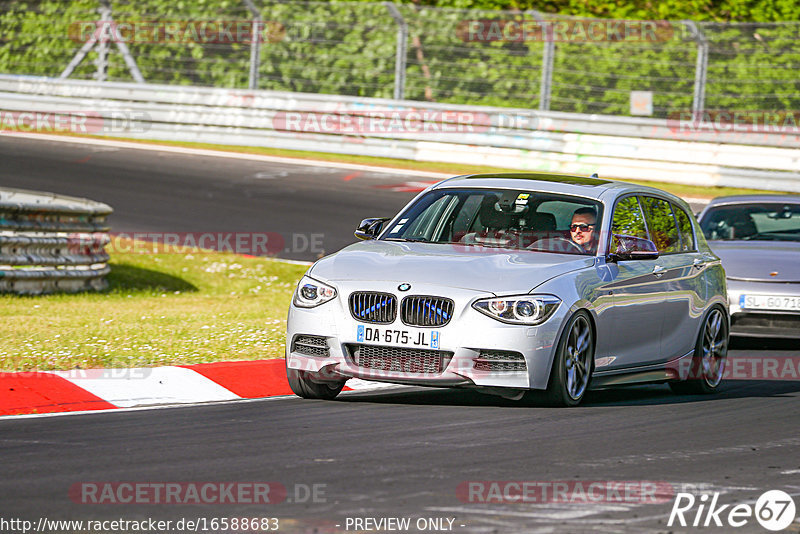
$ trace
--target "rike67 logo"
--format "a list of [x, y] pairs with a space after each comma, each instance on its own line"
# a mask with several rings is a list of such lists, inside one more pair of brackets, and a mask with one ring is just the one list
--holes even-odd
[[701, 494], [698, 498], [690, 493], [681, 492], [677, 493], [667, 524], [670, 527], [674, 525], [700, 527], [729, 527], [738, 528], [750, 524], [754, 518], [764, 528], [771, 531], [780, 531], [789, 527], [796, 518], [796, 508], [793, 498], [785, 492], [780, 490], [771, 490], [762, 494], [756, 501], [754, 505], [743, 503], [732, 506], [731, 504], [719, 504], [719, 492], [715, 492], [712, 497], [707, 494]]

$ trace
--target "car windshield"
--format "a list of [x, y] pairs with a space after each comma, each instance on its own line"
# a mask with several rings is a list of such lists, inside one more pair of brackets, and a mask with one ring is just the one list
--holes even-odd
[[502, 189], [440, 189], [429, 192], [408, 208], [380, 237], [385, 240], [416, 241], [446, 244], [517, 249], [568, 254], [594, 254], [597, 242], [595, 224], [602, 215], [600, 203], [591, 199], [530, 190]]
[[749, 204], [723, 205], [709, 209], [703, 216], [700, 226], [705, 236], [709, 240], [800, 241], [800, 204], [782, 203], [756, 203]]

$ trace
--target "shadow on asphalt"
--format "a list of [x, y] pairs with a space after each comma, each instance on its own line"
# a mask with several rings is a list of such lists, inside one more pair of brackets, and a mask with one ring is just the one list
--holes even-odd
[[[588, 391], [581, 407], [598, 407], [694, 403], [699, 402], [712, 402], [726, 399], [745, 398], [762, 398], [796, 394], [800, 392], [800, 380], [728, 380], [723, 382], [718, 393], [713, 395], [675, 395], [667, 384], [652, 384]], [[475, 406], [514, 408], [546, 407], [532, 398], [516, 401], [467, 389], [410, 388], [345, 394], [336, 399], [343, 402], [408, 405]], [[798, 351], [798, 340], [731, 337], [729, 348], [733, 351]]]
[[773, 350], [796, 351], [800, 345], [800, 340], [796, 339], [775, 339], [747, 337], [731, 336], [729, 344], [729, 350]]
[[[718, 393], [714, 395], [674, 395], [666, 384], [655, 384], [591, 391], [587, 392], [581, 407], [640, 406], [649, 405], [667, 405], [704, 402], [713, 402], [728, 399], [773, 397], [800, 393], [800, 381], [728, 381], [723, 383]], [[524, 409], [548, 407], [539, 402], [527, 399], [516, 401], [465, 389], [411, 388], [405, 389], [387, 390], [339, 395], [337, 402], [407, 405], [474, 406], [498, 407]]]

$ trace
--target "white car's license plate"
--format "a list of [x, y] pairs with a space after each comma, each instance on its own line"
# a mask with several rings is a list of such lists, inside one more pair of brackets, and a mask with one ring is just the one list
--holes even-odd
[[740, 295], [740, 307], [744, 309], [750, 309], [779, 310], [800, 311], [800, 297], [761, 295]]
[[400, 329], [388, 327], [373, 327], [362, 325], [357, 325], [356, 337], [358, 343], [375, 343], [389, 345], [398, 345], [422, 348], [439, 349], [440, 345], [440, 332], [437, 330], [416, 330]]

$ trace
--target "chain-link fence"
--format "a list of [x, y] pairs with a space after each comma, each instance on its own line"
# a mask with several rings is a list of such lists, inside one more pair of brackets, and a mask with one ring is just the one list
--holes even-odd
[[0, 17], [0, 73], [152, 83], [264, 89], [512, 107], [569, 112], [666, 117], [672, 113], [706, 109], [782, 111], [800, 109], [800, 22], [731, 24], [654, 21], [620, 21], [555, 17], [534, 12], [488, 11], [431, 8], [407, 4], [352, 2], [275, 2], [268, 0], [221, 0], [214, 2], [171, 2], [164, 0], [114, 1], [105, 6], [94, 0], [43, 0], [33, 5], [8, 0]]

